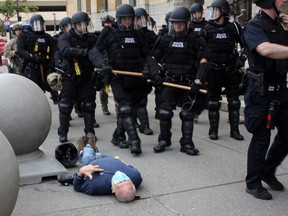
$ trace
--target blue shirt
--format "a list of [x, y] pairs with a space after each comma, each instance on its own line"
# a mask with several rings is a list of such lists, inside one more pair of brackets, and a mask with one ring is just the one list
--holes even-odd
[[129, 177], [137, 188], [141, 183], [142, 179], [140, 172], [135, 168], [122, 162], [121, 160], [110, 156], [102, 155], [102, 156], [91, 161], [89, 164], [94, 165], [99, 165], [105, 171], [100, 173], [98, 172], [93, 173], [93, 177], [92, 180], [86, 177], [82, 180], [77, 179], [77, 177], [74, 178], [73, 185], [75, 191], [82, 192], [91, 195], [97, 195], [112, 194], [111, 186], [111, 181], [112, 177], [116, 171], [121, 171], [125, 173]]

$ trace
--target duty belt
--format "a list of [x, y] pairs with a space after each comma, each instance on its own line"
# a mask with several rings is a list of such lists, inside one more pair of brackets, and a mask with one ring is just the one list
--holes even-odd
[[[264, 82], [264, 91], [267, 93], [280, 92], [286, 89], [287, 89], [287, 85], [286, 81], [285, 83], [268, 83]], [[249, 77], [249, 82], [250, 84], [254, 84], [257, 82], [254, 79], [250, 78]]]

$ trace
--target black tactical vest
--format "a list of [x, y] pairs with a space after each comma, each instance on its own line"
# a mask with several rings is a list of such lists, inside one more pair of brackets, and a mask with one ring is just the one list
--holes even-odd
[[166, 35], [167, 36], [163, 36], [162, 40], [164, 40], [164, 48], [164, 52], [163, 63], [165, 64], [165, 68], [167, 71], [168, 76], [171, 75], [190, 75], [195, 76], [196, 71], [195, 68], [195, 63], [197, 60], [196, 52], [197, 50], [197, 41], [193, 35], [192, 33], [188, 33], [185, 37], [174, 37]]
[[[88, 48], [89, 49], [93, 47], [96, 43], [97, 39], [97, 36], [96, 35], [92, 33], [88, 33], [85, 35], [81, 37], [77, 35], [74, 31], [70, 31], [67, 33], [69, 36], [69, 40], [71, 47], [84, 49]], [[87, 56], [80, 56], [76, 58], [77, 61], [82, 72], [83, 71], [90, 71], [90, 73], [93, 69], [93, 65], [91, 61], [90, 62]], [[69, 65], [72, 67], [74, 67], [75, 61], [74, 63], [72, 59], [69, 60]]]
[[235, 61], [236, 49], [236, 45], [240, 40], [240, 36], [237, 30], [235, 25], [233, 23], [227, 22], [223, 25], [218, 25], [212, 22], [208, 22], [210, 23], [206, 25], [203, 30], [203, 36], [205, 37], [206, 41], [206, 45], [203, 56], [209, 59], [209, 62], [214, 63], [218, 65], [230, 65], [231, 61]]
[[[263, 72], [265, 81], [273, 83], [273, 82], [277, 83], [281, 83], [286, 80], [286, 72], [288, 68], [287, 65], [287, 60], [279, 60], [268, 58], [258, 54], [257, 52], [251, 52], [248, 50], [246, 50], [248, 56], [249, 62], [249, 66], [259, 73]], [[285, 34], [280, 26], [279, 22], [273, 22], [271, 18], [264, 14], [260, 13], [255, 16], [249, 23], [255, 23], [260, 24], [265, 31], [270, 42], [285, 45], [285, 41], [287, 41], [287, 38], [285, 38]]]
[[135, 31], [122, 31], [117, 28], [111, 28], [110, 31], [113, 36], [113, 41], [108, 48], [109, 62], [115, 69], [127, 71], [142, 71], [143, 66], [144, 62], [144, 57], [141, 53], [141, 50], [144, 45], [139, 32]]
[[48, 61], [52, 58], [51, 54], [53, 47], [53, 38], [49, 34], [42, 32], [44, 33], [37, 33], [32, 31], [28, 31], [24, 33], [28, 34], [27, 35], [27, 39], [26, 43], [27, 47], [27, 51], [32, 54], [32, 55], [46, 57], [44, 58]]

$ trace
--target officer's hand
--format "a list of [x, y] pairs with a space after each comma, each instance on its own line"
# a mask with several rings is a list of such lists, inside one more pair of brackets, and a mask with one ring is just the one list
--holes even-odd
[[163, 83], [163, 81], [162, 77], [161, 77], [158, 75], [157, 75], [153, 77], [152, 82], [153, 86], [157, 88], [157, 87], [161, 87]]
[[145, 67], [145, 64], [142, 72], [142, 75], [143, 79], [147, 80], [150, 79], [151, 79], [151, 74], [148, 66], [146, 65]]
[[46, 61], [45, 57], [39, 56], [33, 56], [33, 60], [35, 63], [42, 64], [46, 62]]
[[104, 84], [107, 85], [109, 85], [111, 79], [113, 75], [112, 68], [113, 67], [107, 66], [103, 66], [101, 69], [101, 76], [102, 76], [104, 80]]
[[194, 83], [191, 85], [191, 89], [189, 91], [189, 95], [191, 98], [195, 98], [200, 92], [200, 89], [201, 85], [199, 84]]

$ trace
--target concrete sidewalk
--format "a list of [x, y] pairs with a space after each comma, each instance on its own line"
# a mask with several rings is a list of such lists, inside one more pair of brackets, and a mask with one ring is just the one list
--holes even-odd
[[[206, 216], [215, 215], [219, 216], [244, 215], [263, 216], [288, 215], [288, 191], [276, 192], [269, 189], [267, 185], [263, 184], [273, 196], [273, 200], [267, 201], [257, 199], [246, 193], [244, 180], [246, 173], [246, 155], [251, 136], [241, 124], [240, 131], [245, 136], [245, 141], [237, 141], [229, 137], [230, 129], [227, 120], [228, 116], [227, 112], [221, 111], [221, 116], [219, 134], [219, 140], [213, 141], [208, 138], [208, 132], [209, 124], [206, 111], [201, 114], [194, 130], [194, 141], [196, 146], [200, 151], [200, 155], [192, 157], [180, 152], [179, 140], [181, 136], [181, 123], [179, 119], [179, 107], [174, 113], [172, 129], [172, 146], [163, 153], [157, 154], [153, 153], [153, 147], [157, 142], [159, 131], [159, 121], [154, 118], [154, 95], [149, 95], [148, 109], [150, 116], [150, 123], [155, 135], [147, 136], [139, 133], [142, 143], [143, 154], [137, 156], [131, 155], [129, 149], [120, 149], [110, 143], [115, 126], [115, 113], [112, 93], [109, 97], [109, 109], [112, 114], [108, 117], [102, 114], [99, 98], [97, 98], [96, 118], [100, 126], [96, 131], [98, 139], [97, 145], [101, 152], [114, 156], [118, 156], [126, 162], [138, 168], [142, 172], [143, 182], [137, 192], [141, 199], [133, 202], [124, 204], [117, 201], [114, 196], [91, 196], [75, 192], [71, 186], [66, 187], [59, 184], [56, 177], [46, 178], [39, 184], [20, 186], [17, 202], [12, 215], [17, 216], [47, 215], [51, 216], [82, 215], [88, 216], [93, 215], [111, 216], [130, 215], [195, 215]], [[50, 94], [46, 94], [52, 110], [52, 122], [50, 132], [42, 147], [54, 156], [55, 147], [59, 144], [57, 134], [58, 122], [58, 108], [49, 98]], [[75, 144], [80, 136], [84, 135], [83, 128], [83, 118], [78, 118], [73, 111], [70, 131], [67, 138]], [[277, 171], [278, 178], [288, 189], [288, 163], [286, 159]], [[81, 165], [77, 163], [77, 167], [67, 169], [68, 173], [75, 173]]]

